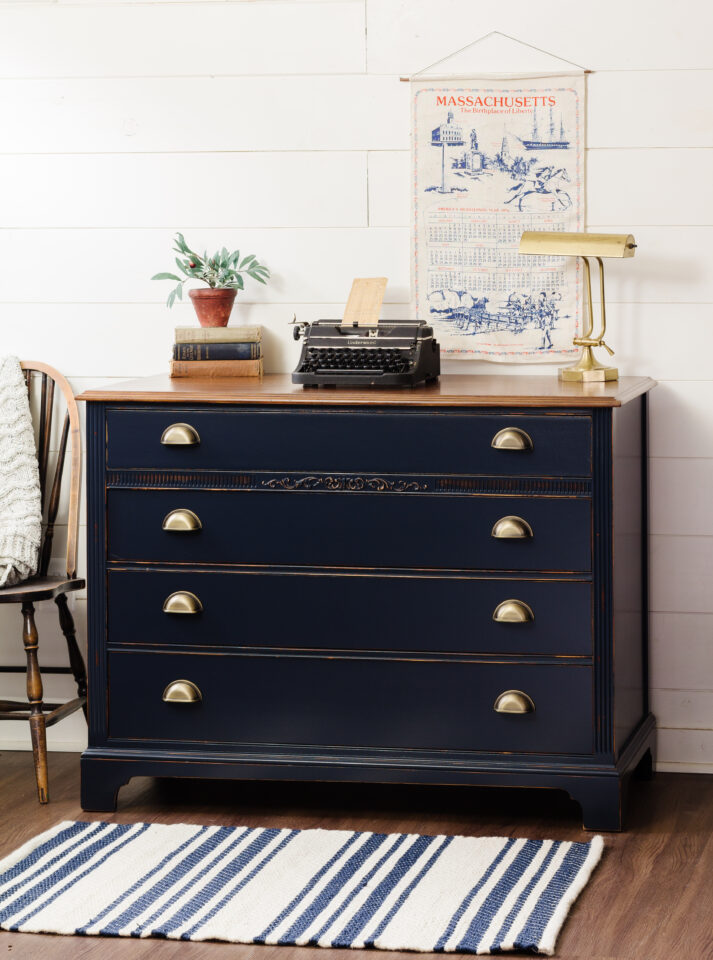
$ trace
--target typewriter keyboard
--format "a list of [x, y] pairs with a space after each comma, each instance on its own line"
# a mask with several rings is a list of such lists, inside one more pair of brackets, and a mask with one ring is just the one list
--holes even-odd
[[408, 350], [393, 348], [345, 348], [309, 347], [300, 372], [339, 374], [358, 374], [366, 372], [395, 373], [408, 372], [413, 361]]

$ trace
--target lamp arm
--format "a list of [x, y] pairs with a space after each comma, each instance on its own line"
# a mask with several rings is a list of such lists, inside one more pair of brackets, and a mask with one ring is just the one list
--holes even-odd
[[603, 344], [604, 337], [606, 330], [605, 294], [604, 279], [604, 267], [602, 258], [597, 256], [596, 259], [599, 266], [600, 292], [601, 308], [601, 330], [598, 338]]
[[588, 321], [588, 325], [587, 329], [584, 333], [582, 339], [591, 339], [593, 332], [593, 327], [594, 323], [593, 316], [592, 295], [591, 286], [591, 272], [588, 257], [582, 254], [582, 260], [585, 270], [585, 274], [587, 293]]

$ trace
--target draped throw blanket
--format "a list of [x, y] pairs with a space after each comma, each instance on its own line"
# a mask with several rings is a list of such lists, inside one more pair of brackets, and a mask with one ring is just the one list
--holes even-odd
[[41, 498], [38, 465], [27, 389], [19, 361], [13, 357], [0, 358], [0, 587], [16, 584], [34, 575], [37, 571], [41, 534]]

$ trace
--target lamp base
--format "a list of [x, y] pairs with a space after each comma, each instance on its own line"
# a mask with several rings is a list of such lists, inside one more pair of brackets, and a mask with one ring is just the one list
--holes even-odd
[[588, 371], [578, 370], [571, 367], [560, 369], [558, 378], [563, 381], [572, 382], [601, 382], [618, 380], [618, 368], [610, 367], [604, 367]]
[[568, 382], [596, 382], [613, 381], [618, 379], [618, 368], [606, 366], [597, 361], [593, 354], [591, 346], [585, 346], [578, 361], [573, 365], [559, 369], [559, 379]]

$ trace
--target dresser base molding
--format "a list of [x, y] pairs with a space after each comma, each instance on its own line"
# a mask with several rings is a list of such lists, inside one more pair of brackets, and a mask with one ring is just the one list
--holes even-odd
[[368, 754], [325, 757], [323, 753], [311, 755], [304, 748], [298, 753], [217, 753], [188, 750], [106, 749], [90, 747], [82, 756], [82, 808], [87, 811], [112, 812], [116, 809], [118, 790], [135, 776], [237, 780], [353, 782], [396, 784], [419, 784], [494, 787], [522, 787], [565, 790], [581, 807], [584, 830], [615, 832], [623, 829], [625, 796], [630, 776], [636, 771], [645, 776], [650, 776], [655, 755], [655, 719], [650, 713], [633, 734], [616, 764], [549, 760], [545, 763], [528, 759], [489, 760], [448, 761], [447, 757], [427, 763], [423, 759], [416, 762], [404, 756], [397, 762], [392, 758]]

